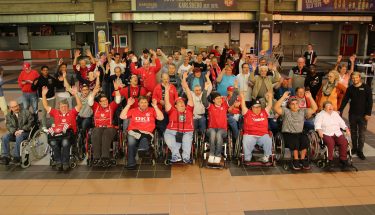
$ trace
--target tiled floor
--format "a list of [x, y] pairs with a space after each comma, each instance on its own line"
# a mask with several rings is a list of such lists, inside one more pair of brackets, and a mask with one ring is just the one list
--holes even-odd
[[[68, 173], [59, 173], [53, 170], [47, 165], [33, 165], [27, 169], [12, 166], [8, 168], [0, 165], [0, 214], [151, 214], [212, 214], [216, 215], [225, 214], [239, 215], [248, 214], [300, 214], [320, 215], [351, 214], [360, 215], [375, 214], [375, 157], [372, 151], [375, 147], [375, 120], [373, 116], [369, 123], [366, 143], [368, 144], [365, 154], [370, 155], [366, 161], [361, 161], [354, 157], [354, 162], [359, 171], [340, 172], [340, 171], [327, 172], [315, 167], [310, 171], [304, 172], [288, 172], [279, 167], [261, 168], [239, 167], [233, 164], [227, 169], [220, 170], [200, 168], [196, 165], [171, 167], [158, 164], [154, 167], [147, 165], [141, 165], [139, 169], [135, 171], [124, 170], [122, 165], [106, 170], [98, 168], [89, 168], [84, 163]], [[18, 98], [20, 93], [15, 82], [21, 64], [17, 62], [5, 62], [6, 76], [5, 95], [8, 100]], [[5, 132], [4, 122], [0, 122], [0, 135]], [[52, 69], [54, 62], [48, 61]], [[37, 65], [44, 63], [37, 61]]]

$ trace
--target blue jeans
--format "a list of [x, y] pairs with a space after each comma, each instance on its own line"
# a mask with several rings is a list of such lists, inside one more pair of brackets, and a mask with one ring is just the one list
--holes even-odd
[[30, 109], [29, 108], [29, 106], [31, 106], [33, 110], [32, 111], [33, 115], [34, 114], [38, 112], [38, 98], [36, 93], [35, 92], [33, 93], [23, 93], [23, 108], [26, 110]]
[[29, 135], [29, 132], [23, 132], [23, 133], [17, 136], [12, 135], [14, 134], [6, 133], [2, 138], [2, 156], [5, 157], [10, 157], [10, 142], [15, 140], [16, 144], [14, 148], [13, 157], [20, 157], [20, 146], [21, 142], [27, 139]]
[[239, 134], [239, 129], [238, 120], [237, 122], [234, 118], [234, 115], [232, 114], [227, 114], [227, 117], [228, 123], [232, 131], [234, 139], [237, 139]]
[[199, 130], [202, 134], [205, 132], [206, 128], [206, 118], [207, 117], [203, 116], [202, 117], [198, 119], [194, 119], [194, 128], [195, 130]]
[[69, 137], [64, 137], [60, 139], [54, 139], [50, 141], [50, 144], [52, 148], [54, 155], [54, 160], [56, 163], [57, 164], [63, 164], [67, 165], [69, 164], [70, 156], [70, 144]]
[[[139, 140], [130, 135], [127, 135], [128, 139], [128, 166], [134, 166], [136, 165], [136, 161], [135, 158], [138, 150], [147, 151], [149, 150], [150, 145], [150, 141], [146, 138], [142, 138]], [[137, 144], [137, 141], [139, 141], [139, 144]]]
[[223, 145], [224, 139], [227, 135], [227, 131], [225, 129], [221, 129], [209, 128], [207, 132], [208, 132], [210, 148], [210, 156], [221, 156]]
[[256, 144], [257, 144], [263, 148], [264, 154], [265, 156], [269, 156], [272, 155], [272, 140], [268, 133], [262, 136], [247, 135], [243, 135], [243, 144], [245, 161], [251, 161], [252, 155], [252, 153]]
[[182, 154], [182, 158], [184, 162], [189, 162], [190, 160], [191, 149], [193, 138], [193, 131], [191, 132], [184, 132], [182, 141], [183, 143], [176, 142], [176, 135], [177, 131], [168, 129], [165, 130], [164, 137], [165, 141], [172, 153], [172, 162], [174, 162], [178, 160], [181, 160], [180, 150], [181, 146], [183, 151]]

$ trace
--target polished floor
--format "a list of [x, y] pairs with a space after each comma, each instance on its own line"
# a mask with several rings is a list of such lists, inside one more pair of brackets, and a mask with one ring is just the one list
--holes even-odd
[[[219, 170], [200, 168], [196, 165], [182, 166], [166, 166], [162, 164], [158, 164], [153, 167], [147, 164], [142, 164], [134, 171], [123, 170], [123, 164], [109, 169], [89, 168], [83, 163], [70, 172], [64, 173], [54, 171], [47, 163], [48, 157], [45, 161], [33, 163], [31, 167], [25, 169], [15, 166], [6, 167], [0, 164], [0, 214], [144, 214], [209, 214], [256, 215], [261, 214], [336, 215], [360, 215], [375, 214], [375, 119], [371, 118], [368, 126], [365, 153], [369, 157], [364, 162], [355, 157], [353, 162], [359, 171], [340, 172], [342, 171], [325, 172], [314, 166], [311, 171], [299, 172], [286, 171], [279, 167], [261, 168], [239, 167], [233, 163], [228, 169]], [[2, 62], [7, 72], [5, 78], [7, 83], [4, 87], [7, 100], [16, 99], [21, 95], [15, 81], [21, 67], [19, 62]], [[0, 123], [0, 134], [5, 133], [5, 127], [3, 119]], [[45, 62], [36, 62], [32, 63], [38, 65]], [[52, 65], [53, 61], [46, 62]], [[4, 117], [0, 114], [0, 120]]]

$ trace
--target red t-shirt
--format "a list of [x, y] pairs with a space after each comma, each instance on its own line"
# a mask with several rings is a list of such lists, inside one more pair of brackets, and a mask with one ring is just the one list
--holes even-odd
[[251, 135], [262, 136], [269, 133], [268, 130], [268, 115], [267, 111], [263, 109], [258, 115], [254, 114], [252, 110], [250, 109], [249, 109], [244, 116], [244, 124], [243, 129], [244, 127], [244, 134]]
[[132, 74], [138, 75], [141, 76], [141, 79], [143, 87], [149, 92], [152, 92], [157, 84], [156, 75], [159, 71], [161, 67], [160, 61], [157, 57], [155, 60], [155, 66], [150, 66], [148, 71], [146, 71], [143, 67], [137, 68], [135, 68], [135, 64], [133, 63], [130, 64], [130, 69]]
[[36, 90], [33, 90], [32, 87], [32, 83], [24, 83], [23, 85], [22, 81], [30, 81], [34, 82], [40, 76], [38, 72], [36, 70], [32, 70], [28, 73], [25, 71], [21, 71], [21, 73], [18, 78], [18, 84], [21, 89], [22, 92], [27, 93], [36, 92]]
[[[158, 106], [160, 110], [164, 109], [160, 103], [160, 100], [164, 100], [163, 89], [161, 84], [158, 84], [155, 88], [152, 95], [152, 99], [156, 99], [158, 104]], [[176, 98], [178, 97], [178, 94], [175, 86], [171, 84], [170, 83], [169, 98], [170, 103], [173, 107]]]
[[95, 101], [92, 107], [94, 114], [94, 119], [95, 127], [113, 127], [112, 119], [116, 110], [119, 105], [116, 102], [112, 101], [109, 105], [108, 107], [104, 108], [96, 102]]
[[78, 114], [77, 110], [75, 108], [71, 109], [68, 113], [64, 114], [62, 114], [59, 110], [51, 108], [50, 113], [49, 111], [50, 116], [54, 118], [54, 121], [55, 127], [61, 127], [65, 125], [63, 124], [68, 124], [71, 129], [76, 133], [77, 131], [76, 118]]
[[176, 108], [172, 107], [168, 112], [169, 118], [169, 123], [167, 127], [167, 128], [171, 130], [175, 130], [179, 132], [189, 132], [194, 131], [193, 116], [193, 112], [194, 108], [191, 106], [187, 105], [186, 108], [185, 112], [178, 112]]
[[209, 119], [208, 128], [218, 128], [227, 129], [227, 112], [229, 107], [226, 101], [223, 98], [223, 102], [221, 106], [219, 107], [213, 104], [210, 104], [207, 109], [208, 109], [208, 115]]
[[[141, 96], [146, 96], [147, 92], [145, 88], [138, 86], [134, 87], [130, 86], [123, 88], [119, 90], [121, 96], [125, 98], [127, 101], [129, 98], [129, 87], [130, 89], [130, 97], [133, 97], [135, 99], [135, 103], [129, 108], [133, 109], [131, 108], [137, 108], [138, 106], [138, 93], [140, 97]], [[114, 96], [114, 93], [113, 94]]]
[[[241, 112], [240, 107], [241, 109], [241, 105], [240, 105], [237, 107], [236, 108], [233, 104], [233, 108], [230, 110], [229, 108], [228, 112], [232, 114], [240, 114]], [[241, 102], [241, 98], [238, 96], [235, 102]], [[228, 101], [232, 98], [228, 96], [227, 98], [227, 102]]]
[[89, 71], [94, 71], [96, 67], [96, 66], [97, 65], [94, 64], [90, 65], [90, 67], [86, 66], [85, 68], [80, 67], [80, 68], [78, 71], [76, 67], [78, 65], [73, 65], [73, 68], [74, 72], [79, 73], [80, 73], [80, 74], [83, 79], [87, 79], [87, 75]]
[[155, 128], [156, 112], [153, 108], [149, 107], [144, 111], [143, 111], [139, 108], [134, 108], [129, 110], [127, 114], [127, 117], [130, 121], [128, 128], [128, 131], [132, 130], [136, 130], [145, 131], [152, 133], [153, 132]]

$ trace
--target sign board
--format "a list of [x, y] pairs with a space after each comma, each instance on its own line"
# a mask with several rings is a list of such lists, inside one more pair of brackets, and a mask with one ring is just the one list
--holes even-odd
[[237, 0], [132, 0], [135, 1], [135, 10], [138, 11], [233, 11], [238, 10], [237, 4]]
[[109, 27], [107, 22], [98, 22], [94, 23], [94, 30], [95, 48], [95, 53], [101, 52], [105, 52], [105, 44], [108, 40], [109, 42]]
[[271, 55], [272, 51], [272, 44], [273, 26], [273, 22], [271, 21], [260, 21], [259, 24], [259, 32], [258, 39], [259, 37], [258, 44], [258, 55], [260, 51], [265, 51], [267, 55]]
[[315, 12], [371, 12], [375, 11], [375, 1], [373, 0], [302, 0], [302, 11]]

